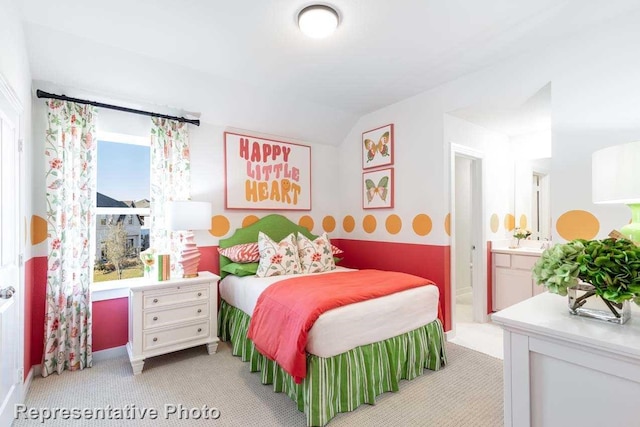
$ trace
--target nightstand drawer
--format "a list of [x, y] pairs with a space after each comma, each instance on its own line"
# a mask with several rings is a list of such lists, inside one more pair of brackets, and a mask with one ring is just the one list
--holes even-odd
[[160, 347], [177, 344], [188, 341], [196, 340], [200, 338], [205, 338], [209, 337], [209, 326], [208, 321], [187, 326], [177, 327], [171, 329], [154, 332], [152, 331], [144, 332], [143, 343], [144, 343], [143, 350], [148, 350]]
[[183, 307], [165, 309], [161, 310], [145, 312], [143, 327], [145, 330], [151, 328], [183, 322], [187, 321], [196, 320], [200, 318], [207, 319], [209, 316], [209, 309], [208, 302], [206, 302], [201, 304]]
[[191, 302], [208, 300], [209, 296], [209, 291], [207, 287], [200, 287], [196, 288], [191, 288], [183, 289], [173, 288], [160, 291], [151, 291], [145, 292], [144, 297], [143, 308], [146, 309], [158, 307], [162, 307], [184, 303]]

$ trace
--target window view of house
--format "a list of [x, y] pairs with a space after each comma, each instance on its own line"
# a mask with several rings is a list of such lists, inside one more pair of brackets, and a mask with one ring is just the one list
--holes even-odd
[[139, 277], [143, 276], [143, 267], [138, 254], [150, 246], [149, 238], [150, 190], [149, 178], [150, 168], [150, 154], [149, 147], [138, 143], [114, 142], [98, 140], [98, 161], [96, 205], [95, 255], [93, 281], [99, 282]]

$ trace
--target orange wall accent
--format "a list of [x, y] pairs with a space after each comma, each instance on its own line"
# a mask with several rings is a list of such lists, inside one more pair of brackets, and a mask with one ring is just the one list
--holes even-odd
[[556, 228], [560, 236], [566, 240], [571, 240], [580, 238], [589, 240], [594, 238], [598, 233], [600, 228], [600, 224], [597, 218], [590, 212], [582, 210], [571, 210], [561, 214], [556, 223]]
[[242, 226], [243, 228], [248, 226], [258, 221], [259, 219], [260, 218], [254, 215], [249, 215], [245, 217], [242, 222]]
[[31, 244], [34, 245], [38, 244], [46, 240], [47, 236], [47, 224], [46, 220], [41, 217], [37, 215], [32, 215], [31, 220], [30, 228], [31, 240]]

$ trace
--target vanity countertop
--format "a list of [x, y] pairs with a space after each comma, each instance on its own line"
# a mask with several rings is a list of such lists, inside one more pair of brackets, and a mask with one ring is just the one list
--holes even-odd
[[515, 248], [509, 248], [511, 241], [507, 240], [500, 240], [498, 241], [493, 241], [491, 251], [494, 253], [501, 253], [518, 255], [539, 256], [542, 254], [549, 243], [548, 241], [526, 240], [521, 241], [519, 247]]

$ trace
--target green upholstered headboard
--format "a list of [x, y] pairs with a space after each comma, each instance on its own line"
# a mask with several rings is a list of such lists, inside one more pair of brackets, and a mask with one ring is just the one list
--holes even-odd
[[[312, 240], [318, 237], [310, 232], [307, 228], [296, 224], [292, 222], [284, 216], [277, 214], [271, 214], [244, 228], [239, 228], [228, 238], [219, 240], [219, 248], [225, 248], [240, 244], [254, 242], [258, 242], [258, 233], [261, 231], [275, 241], [279, 241], [290, 234], [299, 232]], [[228, 273], [221, 271], [223, 267], [232, 262], [226, 257], [220, 255], [220, 276], [225, 277]]]

